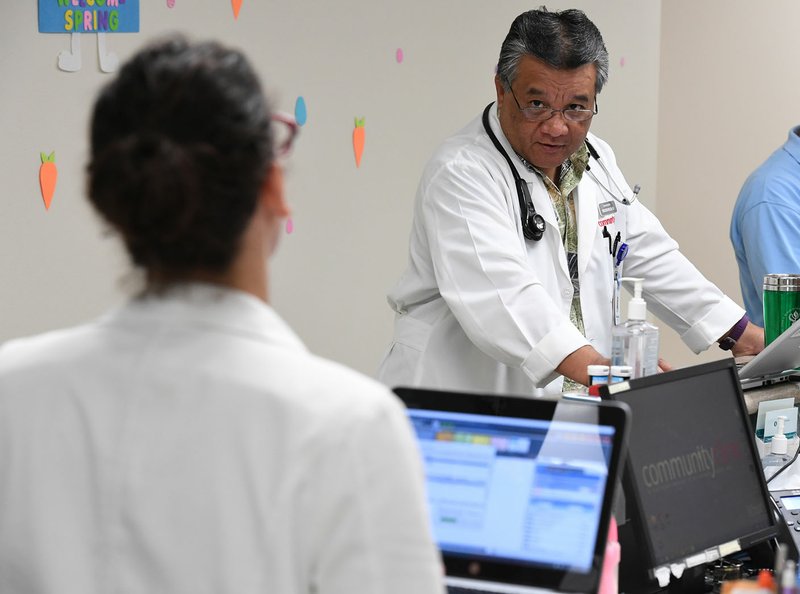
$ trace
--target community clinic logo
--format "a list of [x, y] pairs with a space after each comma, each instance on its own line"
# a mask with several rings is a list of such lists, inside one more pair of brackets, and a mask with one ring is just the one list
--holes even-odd
[[701, 446], [692, 452], [668, 458], [655, 462], [643, 465], [641, 469], [641, 474], [645, 485], [649, 488], [662, 487], [691, 478], [703, 475], [709, 476], [713, 479], [716, 475], [716, 469], [714, 449]]

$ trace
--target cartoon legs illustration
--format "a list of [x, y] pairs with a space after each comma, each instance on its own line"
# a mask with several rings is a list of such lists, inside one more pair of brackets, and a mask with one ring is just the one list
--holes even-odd
[[80, 70], [81, 66], [81, 51], [80, 35], [75, 33], [70, 33], [70, 50], [62, 50], [58, 56], [58, 68], [67, 72], [74, 72]]
[[[82, 64], [81, 53], [81, 45], [80, 36], [86, 34], [70, 33], [70, 49], [61, 51], [58, 56], [58, 67], [62, 70], [68, 72], [75, 72], [81, 69]], [[107, 51], [106, 42], [106, 33], [97, 32], [97, 45], [100, 68], [103, 72], [109, 73], [115, 71], [119, 65], [119, 61], [118, 57], [115, 53]]]
[[114, 72], [118, 68], [119, 62], [118, 56], [112, 52], [108, 52], [106, 46], [106, 33], [98, 32], [97, 37], [98, 56], [101, 70], [106, 73]]

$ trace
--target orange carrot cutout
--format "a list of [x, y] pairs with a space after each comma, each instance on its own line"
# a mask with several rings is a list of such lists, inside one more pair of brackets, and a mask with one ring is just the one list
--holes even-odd
[[355, 127], [353, 131], [353, 146], [356, 164], [359, 168], [365, 144], [365, 131], [364, 124], [365, 118], [361, 118], [355, 117]]
[[240, 8], [241, 10], [242, 2], [244, 0], [231, 0], [231, 2], [235, 19], [238, 19]]
[[55, 162], [55, 153], [54, 151], [47, 155], [44, 152], [40, 153], [41, 159], [41, 164], [39, 172], [39, 181], [42, 195], [46, 209], [49, 210], [56, 186], [58, 172]]

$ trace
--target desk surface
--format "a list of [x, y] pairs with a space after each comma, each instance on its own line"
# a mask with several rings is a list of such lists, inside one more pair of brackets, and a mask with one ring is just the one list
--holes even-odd
[[787, 381], [762, 387], [749, 389], [744, 391], [744, 398], [749, 416], [757, 413], [760, 402], [764, 401], [790, 397], [794, 398], [796, 404], [800, 404], [800, 383], [792, 381]]

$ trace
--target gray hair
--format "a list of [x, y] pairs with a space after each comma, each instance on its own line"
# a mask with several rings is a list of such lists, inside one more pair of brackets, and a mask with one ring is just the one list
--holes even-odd
[[502, 45], [498, 64], [497, 73], [507, 91], [516, 77], [520, 58], [524, 55], [530, 55], [559, 70], [567, 70], [593, 63], [596, 67], [596, 94], [601, 91], [608, 78], [609, 58], [601, 34], [597, 28], [581, 10], [571, 9], [558, 12], [550, 12], [544, 7], [522, 13], [514, 21]]

